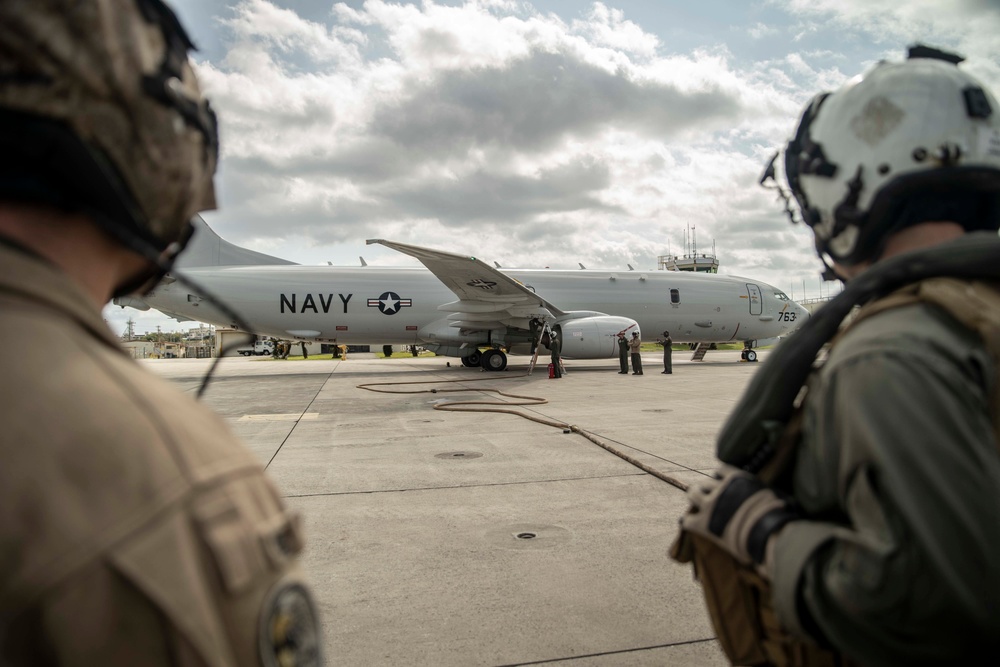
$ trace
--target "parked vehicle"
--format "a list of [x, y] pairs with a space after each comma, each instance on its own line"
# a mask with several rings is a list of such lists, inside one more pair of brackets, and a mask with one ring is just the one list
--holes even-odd
[[246, 356], [250, 356], [254, 355], [258, 356], [271, 355], [273, 354], [274, 346], [273, 342], [269, 340], [262, 340], [254, 343], [254, 346], [244, 346], [237, 348], [237, 352], [241, 355]]

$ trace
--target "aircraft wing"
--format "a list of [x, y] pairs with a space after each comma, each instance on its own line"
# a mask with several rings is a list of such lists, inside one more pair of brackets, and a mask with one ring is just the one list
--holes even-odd
[[512, 319], [553, 316], [558, 317], [566, 314], [517, 280], [508, 276], [475, 257], [462, 255], [379, 239], [369, 239], [366, 244], [380, 244], [416, 258], [458, 297], [458, 301], [438, 306], [438, 310], [458, 313], [458, 323], [464, 329], [488, 329]]

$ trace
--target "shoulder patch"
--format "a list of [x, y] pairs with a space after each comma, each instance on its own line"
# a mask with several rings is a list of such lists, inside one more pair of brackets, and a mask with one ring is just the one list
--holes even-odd
[[285, 581], [278, 582], [267, 595], [261, 612], [259, 634], [259, 647], [261, 663], [264, 667], [319, 667], [323, 664], [321, 640], [316, 610], [310, 593], [301, 583]]

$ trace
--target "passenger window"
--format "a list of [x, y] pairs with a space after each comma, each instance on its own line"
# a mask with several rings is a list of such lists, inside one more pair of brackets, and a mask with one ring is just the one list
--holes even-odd
[[677, 289], [670, 289], [670, 299], [672, 304], [676, 304], [680, 303], [679, 290]]

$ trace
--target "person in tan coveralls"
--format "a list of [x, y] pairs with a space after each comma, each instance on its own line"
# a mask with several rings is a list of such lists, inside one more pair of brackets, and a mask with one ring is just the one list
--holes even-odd
[[312, 597], [296, 562], [303, 545], [299, 517], [287, 509], [256, 458], [232, 435], [222, 419], [129, 358], [102, 320], [101, 308], [111, 297], [155, 284], [189, 237], [191, 215], [215, 207], [213, 180], [218, 147], [214, 115], [200, 93], [186, 54], [192, 45], [171, 11], [159, 0], [5, 0], [0, 5], [0, 342], [0, 447], [0, 665], [321, 665], [319, 626]]

